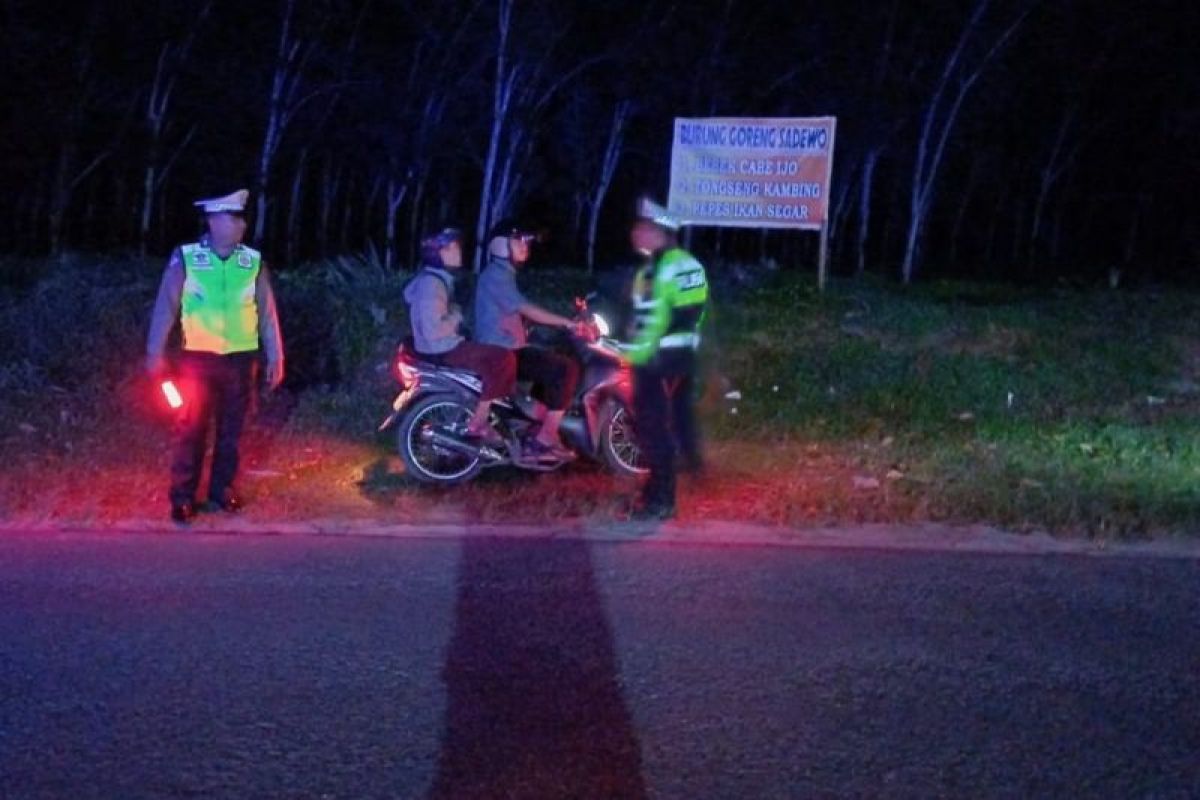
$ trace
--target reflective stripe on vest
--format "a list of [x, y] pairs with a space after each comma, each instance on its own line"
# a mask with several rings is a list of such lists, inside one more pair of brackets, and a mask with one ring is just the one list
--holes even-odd
[[698, 348], [700, 343], [700, 335], [696, 333], [673, 333], [665, 336], [659, 342], [660, 348]]
[[259, 348], [256, 282], [261, 266], [261, 253], [251, 248], [238, 245], [225, 260], [203, 244], [188, 244], [181, 248], [185, 279], [181, 301], [181, 321], [184, 350], [225, 354], [255, 350]]
[[682, 248], [674, 247], [657, 256], [656, 262], [641, 269], [634, 280], [632, 298], [634, 309], [631, 346], [628, 351], [629, 361], [636, 365], [647, 363], [660, 348], [696, 348], [699, 344], [699, 329], [703, 319], [708, 297], [708, 284], [703, 266]]

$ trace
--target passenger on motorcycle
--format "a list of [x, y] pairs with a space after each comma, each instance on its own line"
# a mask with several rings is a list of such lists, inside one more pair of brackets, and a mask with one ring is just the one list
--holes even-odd
[[480, 399], [468, 424], [467, 435], [489, 445], [500, 445], [504, 441], [489, 423], [491, 401], [513, 393], [516, 376], [516, 360], [514, 355], [502, 347], [465, 340], [458, 330], [463, 320], [461, 310], [453, 301], [454, 275], [462, 266], [461, 232], [452, 228], [446, 228], [422, 240], [421, 267], [405, 288], [404, 296], [409, 306], [414, 347], [418, 356], [435, 364], [463, 369], [477, 374], [482, 384]]
[[488, 261], [480, 276], [476, 287], [474, 312], [475, 338], [480, 343], [502, 347], [515, 353], [517, 380], [529, 380], [538, 388], [548, 410], [535, 439], [527, 444], [526, 453], [534, 458], [560, 461], [573, 458], [575, 454], [561, 443], [559, 427], [565, 412], [573, 397], [579, 380], [579, 370], [574, 360], [545, 348], [527, 344], [526, 322], [582, 333], [586, 332], [576, 322], [542, 308], [526, 299], [517, 286], [516, 271], [529, 259], [530, 245], [536, 236], [507, 219], [493, 226], [488, 245]]

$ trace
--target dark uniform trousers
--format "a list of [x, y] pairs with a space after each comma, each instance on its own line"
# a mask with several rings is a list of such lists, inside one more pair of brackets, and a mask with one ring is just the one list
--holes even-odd
[[642, 498], [644, 506], [651, 510], [673, 509], [675, 504], [675, 452], [677, 443], [687, 465], [696, 467], [700, 465], [699, 445], [692, 400], [695, 377], [695, 352], [690, 348], [666, 348], [660, 350], [649, 362], [634, 369], [634, 401], [635, 423], [639, 445], [649, 470], [649, 476], [643, 487]]
[[231, 487], [238, 468], [240, 438], [252, 396], [258, 351], [222, 355], [184, 350], [179, 361], [178, 384], [186, 403], [175, 428], [169, 497], [172, 503], [194, 502], [200, 480], [210, 424], [214, 419], [216, 427], [208, 497], [220, 502]]

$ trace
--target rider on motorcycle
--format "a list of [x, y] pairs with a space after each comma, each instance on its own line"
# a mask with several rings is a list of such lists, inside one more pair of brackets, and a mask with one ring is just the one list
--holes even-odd
[[480, 399], [467, 425], [467, 436], [489, 445], [500, 445], [504, 441], [489, 423], [491, 401], [512, 394], [515, 386], [516, 362], [514, 355], [502, 347], [465, 340], [458, 330], [463, 320], [461, 310], [453, 301], [455, 274], [462, 266], [461, 234], [457, 229], [447, 228], [423, 239], [421, 251], [421, 267], [405, 288], [404, 296], [409, 305], [414, 345], [418, 357], [433, 363], [468, 370], [478, 375], [482, 384]]
[[530, 381], [537, 386], [548, 409], [535, 439], [526, 444], [526, 454], [537, 459], [561, 461], [573, 458], [575, 454], [561, 442], [558, 429], [579, 381], [579, 369], [574, 360], [545, 348], [527, 344], [526, 322], [553, 327], [586, 335], [580, 324], [549, 311], [527, 300], [516, 285], [516, 270], [528, 260], [531, 243], [537, 236], [505, 219], [493, 226], [488, 245], [488, 261], [481, 273], [476, 287], [474, 315], [476, 341], [504, 348], [515, 353], [517, 379]]

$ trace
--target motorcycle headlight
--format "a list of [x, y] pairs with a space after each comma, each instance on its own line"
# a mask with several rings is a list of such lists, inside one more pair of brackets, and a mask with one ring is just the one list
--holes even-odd
[[606, 320], [599, 314], [593, 314], [593, 321], [597, 329], [601, 336], [608, 336], [610, 333], [610, 327]]

